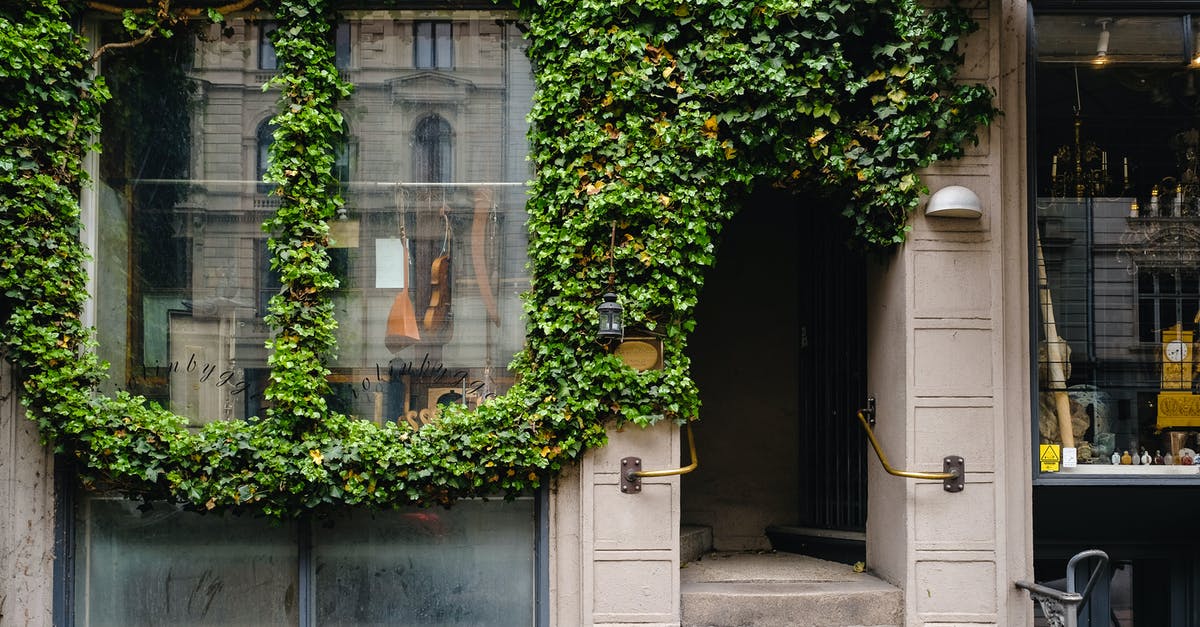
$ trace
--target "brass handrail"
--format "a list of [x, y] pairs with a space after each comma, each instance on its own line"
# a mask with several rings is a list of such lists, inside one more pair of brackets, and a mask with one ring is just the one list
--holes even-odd
[[631, 471], [629, 474], [634, 477], [659, 477], [679, 475], [690, 473], [698, 467], [698, 458], [694, 442], [694, 438], [690, 421], [686, 425], [691, 461], [689, 465], [675, 469], [650, 471]]
[[622, 493], [641, 493], [641, 478], [646, 477], [662, 477], [686, 474], [691, 472], [698, 467], [698, 459], [691, 424], [686, 424], [691, 461], [689, 465], [679, 468], [664, 470], [641, 471], [641, 457], [626, 457], [621, 460], [622, 466], [620, 488]]
[[881, 447], [865, 415], [868, 410], [861, 410], [856, 413], [857, 417], [863, 427], [871, 444], [879, 459], [883, 468], [888, 474], [905, 478], [943, 481], [946, 491], [955, 492], [963, 490], [964, 478], [963, 458], [956, 456], [948, 456], [943, 459], [945, 472], [921, 472], [902, 470], [892, 467]]

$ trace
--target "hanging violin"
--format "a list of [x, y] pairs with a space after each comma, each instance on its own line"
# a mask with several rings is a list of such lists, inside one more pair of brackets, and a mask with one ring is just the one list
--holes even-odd
[[421, 326], [429, 341], [444, 342], [448, 340], [452, 332], [452, 313], [451, 309], [452, 299], [451, 261], [449, 250], [451, 230], [447, 210], [443, 206], [442, 211], [445, 227], [443, 245], [440, 254], [432, 261], [430, 276], [431, 296]]

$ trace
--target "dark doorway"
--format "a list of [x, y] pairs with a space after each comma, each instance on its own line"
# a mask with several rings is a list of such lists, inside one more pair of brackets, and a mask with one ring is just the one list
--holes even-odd
[[774, 548], [825, 556], [807, 535], [832, 536], [839, 544], [848, 540], [861, 551], [866, 515], [865, 441], [854, 418], [866, 397], [865, 262], [861, 254], [846, 248], [847, 228], [839, 212], [820, 202], [774, 190], [756, 192], [723, 232], [717, 265], [708, 275], [697, 311], [697, 327], [689, 349], [704, 405], [695, 433], [702, 466], [682, 484], [683, 523], [711, 526], [714, 546], [718, 551]]

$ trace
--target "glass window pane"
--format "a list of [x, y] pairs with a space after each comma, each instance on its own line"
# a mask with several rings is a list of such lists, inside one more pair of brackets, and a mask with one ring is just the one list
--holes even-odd
[[467, 626], [486, 627], [532, 625], [534, 620], [534, 534], [536, 522], [531, 498], [512, 501], [467, 501], [446, 509], [419, 509], [340, 516], [313, 527], [317, 619], [319, 625], [348, 625], [371, 624]]
[[259, 68], [271, 70], [277, 69], [277, 59], [270, 34], [278, 28], [277, 24], [273, 22], [264, 22], [260, 24], [259, 35]]
[[340, 69], [344, 69], [350, 67], [351, 43], [351, 29], [350, 25], [344, 22], [340, 22], [335, 29], [335, 65]]
[[[342, 105], [349, 111], [346, 143], [338, 148], [335, 164], [346, 206], [331, 226], [331, 260], [339, 286], [333, 296], [339, 344], [331, 378], [335, 407], [374, 422], [397, 421], [418, 427], [438, 418], [438, 399], [454, 398], [470, 407], [507, 390], [514, 380], [507, 367], [525, 338], [519, 294], [528, 288], [525, 186], [530, 177], [525, 133], [534, 83], [520, 33], [505, 12], [420, 11], [373, 11], [346, 11], [337, 36], [357, 51], [354, 68], [343, 71], [357, 89]], [[99, 169], [98, 324], [101, 356], [112, 364], [110, 388], [127, 389], [161, 403], [199, 425], [212, 420], [248, 418], [262, 412], [269, 330], [262, 320], [269, 298], [280, 290], [279, 277], [270, 267], [261, 225], [280, 201], [260, 179], [267, 169], [277, 91], [261, 91], [261, 76], [245, 62], [260, 45], [261, 24], [233, 15], [202, 38], [157, 39], [114, 57], [103, 65], [115, 93], [106, 110]], [[420, 63], [450, 66], [453, 33], [459, 33], [464, 62], [433, 79], [402, 61], [415, 33]]]
[[1158, 326], [1158, 331], [1172, 327], [1178, 320], [1177, 314], [1178, 306], [1178, 301], [1174, 299], [1163, 299], [1160, 303]]
[[452, 48], [452, 26], [450, 22], [440, 22], [436, 24], [435, 49], [435, 55], [438, 68], [447, 69], [453, 67]]
[[523, 344], [524, 332], [519, 294], [528, 287], [525, 183], [530, 177], [525, 134], [534, 82], [519, 30], [499, 12], [431, 12], [377, 11], [345, 14], [352, 27], [382, 34], [385, 48], [398, 45], [414, 32], [419, 63], [448, 67], [452, 31], [465, 59], [434, 79], [397, 61], [400, 51], [363, 49], [351, 75], [358, 86], [345, 105], [356, 112], [351, 124], [356, 163], [344, 188], [346, 217], [333, 226], [335, 245], [346, 251], [347, 269], [337, 301], [339, 352], [333, 367], [339, 402], [361, 418], [378, 422], [399, 421], [417, 427], [437, 419], [439, 403], [452, 397], [469, 408], [508, 389], [514, 379], [506, 367]]
[[75, 565], [76, 621], [82, 626], [171, 625], [294, 625], [298, 622], [296, 538], [293, 526], [273, 525], [261, 518], [196, 514], [161, 503], [148, 511], [139, 511], [137, 502], [115, 498], [86, 497], [77, 516]]
[[1157, 319], [1156, 312], [1156, 301], [1151, 299], [1143, 299], [1139, 301], [1139, 339], [1143, 342], [1151, 342], [1156, 341], [1155, 325]]
[[1185, 295], [1195, 295], [1200, 292], [1200, 283], [1198, 280], [1197, 274], [1193, 271], [1185, 269], [1181, 272], [1180, 279], [1180, 291]]
[[433, 43], [433, 22], [422, 21], [415, 24], [415, 42], [414, 55], [415, 67], [420, 68], [428, 68], [433, 67], [434, 60], [433, 53], [434, 48]]
[[1178, 288], [1176, 278], [1176, 271], [1172, 270], [1158, 273], [1158, 289], [1159, 293], [1167, 295], [1177, 294]]
[[1152, 273], [1148, 272], [1138, 272], [1138, 290], [1139, 294], [1152, 294], [1156, 291], [1154, 278]]
[[[1036, 15], [1035, 157], [1032, 184], [1036, 187], [1034, 248], [1044, 256], [1048, 289], [1037, 291], [1039, 326], [1037, 422], [1040, 444], [1075, 444], [1079, 467], [1060, 469], [1061, 476], [1197, 475], [1200, 467], [1191, 463], [1200, 424], [1200, 396], [1193, 394], [1199, 331], [1197, 324], [1200, 254], [1194, 234], [1200, 229], [1200, 143], [1200, 85], [1184, 38], [1182, 17]], [[1067, 391], [1068, 403], [1060, 403], [1059, 390]]]

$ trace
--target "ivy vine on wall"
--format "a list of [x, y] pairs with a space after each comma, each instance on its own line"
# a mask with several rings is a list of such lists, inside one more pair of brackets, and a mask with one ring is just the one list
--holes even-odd
[[[265, 4], [280, 23], [274, 39], [280, 69], [272, 84], [282, 93], [267, 180], [277, 185], [281, 206], [267, 224], [273, 261], [285, 287], [270, 304], [271, 348], [268, 415], [244, 421], [216, 421], [190, 431], [185, 420], [140, 397], [96, 393], [107, 367], [95, 356], [93, 334], [79, 319], [87, 294], [78, 197], [87, 180], [83, 160], [97, 134], [107, 88], [92, 73], [93, 57], [72, 25], [81, 2], [34, 0], [0, 8], [0, 348], [20, 379], [21, 402], [55, 450], [73, 459], [84, 485], [206, 509], [255, 508], [280, 518], [335, 505], [447, 504], [461, 497], [519, 493], [534, 487], [589, 448], [602, 445], [611, 420], [648, 424], [697, 418], [700, 404], [684, 351], [704, 273], [714, 262], [721, 228], [751, 188], [770, 183], [840, 200], [860, 247], [881, 249], [903, 243], [907, 218], [923, 190], [916, 172], [937, 159], [955, 158], [996, 113], [986, 86], [956, 84], [957, 43], [974, 25], [960, 7], [925, 9], [915, 0], [652, 0], [636, 3], [594, 0], [521, 1], [537, 83], [529, 142], [536, 174], [528, 207], [533, 286], [525, 301], [527, 344], [513, 364], [521, 378], [509, 393], [470, 411], [449, 407], [437, 423], [415, 430], [395, 423], [381, 427], [330, 411], [324, 399], [335, 336], [327, 226], [341, 203], [332, 167], [343, 123], [336, 104], [352, 89], [338, 77], [330, 34], [338, 7], [328, 0], [277, 0]], [[665, 368], [636, 373], [594, 340], [595, 306], [612, 281], [619, 289], [627, 323], [663, 337]], [[188, 20], [222, 20], [223, 12], [175, 9], [168, 0], [148, 0], [150, 11], [122, 11], [131, 44], [185, 30]]]

